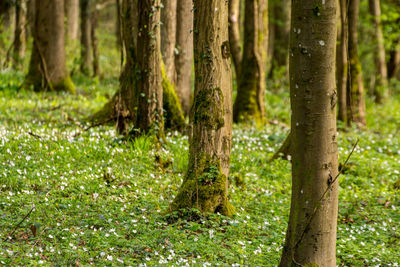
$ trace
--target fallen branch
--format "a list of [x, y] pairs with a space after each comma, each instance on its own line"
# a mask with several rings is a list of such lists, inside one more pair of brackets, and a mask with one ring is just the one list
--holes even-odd
[[16, 231], [21, 224], [27, 219], [34, 209], [36, 207], [32, 206], [32, 208], [30, 210], [24, 217], [15, 227], [13, 231], [7, 236], [5, 237], [4, 241], [6, 241], [8, 237], [11, 237]]

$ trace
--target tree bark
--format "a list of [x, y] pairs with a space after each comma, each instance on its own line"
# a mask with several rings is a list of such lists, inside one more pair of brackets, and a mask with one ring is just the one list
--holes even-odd
[[33, 36], [33, 31], [35, 20], [35, 4], [36, 0], [28, 0], [27, 3], [27, 12], [26, 16], [27, 20], [26, 31], [26, 41], [28, 41], [28, 38], [32, 36]]
[[81, 56], [80, 69], [83, 74], [89, 75], [90, 70], [92, 61], [90, 48], [91, 46], [91, 29], [90, 31], [91, 23], [91, 10], [90, 12], [91, 4], [91, 0], [80, 0], [81, 32], [81, 40], [80, 38], [81, 46]]
[[348, 12], [349, 26], [348, 34], [349, 32], [349, 41], [348, 45], [349, 61], [350, 73], [348, 78], [347, 95], [348, 119], [348, 123], [355, 122], [361, 126], [365, 126], [366, 122], [365, 114], [365, 110], [364, 87], [362, 77], [362, 70], [358, 54], [358, 24], [359, 8], [360, 0], [349, 0], [349, 8]]
[[396, 78], [399, 80], [400, 80], [400, 37], [396, 43], [395, 42], [394, 48], [390, 50], [390, 55], [387, 70], [388, 68], [388, 77], [389, 79]]
[[48, 89], [57, 91], [65, 90], [74, 93], [75, 87], [68, 74], [66, 66], [66, 60], [64, 42], [64, 2], [51, 0], [37, 0], [35, 7], [35, 25], [33, 33], [34, 40], [30, 62], [29, 71], [24, 82], [24, 88], [30, 88], [32, 85], [35, 91], [47, 90]]
[[180, 99], [182, 108], [185, 114], [189, 114], [191, 103], [191, 97], [192, 93], [191, 84], [191, 79], [193, 59], [193, 11], [192, 13], [193, 6], [192, 1], [182, 0], [178, 0], [177, 17], [177, 22], [176, 45], [179, 53], [175, 55], [176, 83], [176, 92]]
[[161, 11], [161, 52], [165, 67], [166, 74], [169, 80], [174, 84], [175, 78], [175, 66], [174, 62], [175, 56], [176, 32], [177, 22], [177, 0], [162, 0], [163, 6], [164, 6]]
[[338, 184], [334, 180], [338, 172], [338, 158], [336, 134], [336, 124], [335, 57], [337, 22], [337, 0], [326, 0], [322, 3], [311, 0], [292, 0], [292, 18], [290, 35], [290, 94], [292, 114], [291, 125], [292, 179], [292, 192], [289, 222], [285, 243], [281, 259], [280, 266], [317, 266], [332, 267], [336, 266], [336, 230], [338, 206]]
[[91, 13], [92, 14], [91, 18], [90, 35], [92, 47], [93, 67], [93, 77], [99, 76], [100, 75], [99, 64], [99, 56], [97, 47], [98, 45], [98, 40], [96, 34], [96, 30], [98, 22], [97, 23], [98, 17], [98, 15], [99, 11], [95, 5]]
[[265, 72], [267, 47], [268, 25], [268, 8], [266, 0], [246, 0], [245, 5], [244, 44], [241, 74], [239, 78], [239, 83], [236, 100], [235, 101], [233, 118], [235, 122], [240, 122], [252, 120], [261, 125], [264, 121]]
[[21, 65], [23, 57], [24, 57], [25, 53], [26, 43], [25, 44], [26, 39], [25, 35], [26, 33], [25, 28], [26, 20], [26, 16], [25, 12], [26, 8], [25, 1], [21, 0], [17, 0], [15, 3], [15, 14], [16, 12], [15, 19], [14, 40], [13, 63], [15, 68], [17, 68]]
[[67, 19], [67, 36], [72, 40], [76, 40], [78, 39], [79, 29], [79, 0], [64, 0], [65, 2], [65, 12]]
[[338, 99], [338, 105], [339, 109], [338, 116], [338, 120], [347, 123], [347, 102], [346, 98], [347, 92], [348, 65], [348, 23], [347, 14], [348, 0], [339, 0], [340, 10], [340, 20], [341, 24], [340, 31], [340, 40], [338, 45], [337, 58], [337, 77]]
[[240, 0], [229, 0], [229, 41], [232, 59], [235, 68], [235, 72], [237, 81], [238, 81], [241, 73], [242, 55], [240, 39], [240, 28], [239, 30], [240, 21], [239, 17], [240, 11]]
[[163, 137], [163, 92], [162, 83], [161, 62], [160, 53], [161, 55], [160, 40], [160, 13], [161, 5], [160, 0], [140, 0], [138, 5], [139, 7], [139, 19], [137, 43], [137, 57], [136, 72], [140, 74], [137, 80], [138, 98], [138, 107], [135, 126], [134, 127], [139, 129], [141, 133], [147, 133], [151, 131], [158, 137]]
[[194, 103], [192, 109], [191, 119], [193, 135], [190, 142], [189, 153], [189, 165], [187, 174], [171, 207], [173, 211], [188, 208], [196, 208], [203, 212], [219, 212], [227, 216], [232, 216], [233, 208], [228, 201], [228, 181], [232, 131], [232, 92], [228, 28], [228, 1], [212, 0], [194, 0], [194, 23], [195, 93]]
[[377, 49], [377, 53], [374, 53], [375, 58], [376, 72], [377, 70], [376, 76], [377, 75], [373, 93], [374, 93], [376, 103], [381, 103], [383, 98], [385, 97], [385, 91], [387, 90], [388, 82], [387, 78], [388, 76], [386, 62], [386, 57], [385, 52], [383, 32], [382, 30], [381, 15], [380, 0], [369, 0], [370, 12], [373, 18], [373, 21], [375, 25], [375, 38]]

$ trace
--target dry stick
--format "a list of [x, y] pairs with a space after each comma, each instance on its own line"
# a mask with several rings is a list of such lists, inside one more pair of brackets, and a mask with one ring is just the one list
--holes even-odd
[[[302, 240], [316, 213], [320, 207], [322, 201], [327, 193], [332, 187], [332, 186], [343, 172], [348, 162], [359, 142], [359, 137], [353, 146], [353, 147], [351, 151], [347, 157], [343, 165], [343, 166], [333, 180], [329, 183], [327, 188], [319, 200], [315, 207], [311, 216], [310, 216], [308, 221], [299, 239], [296, 243], [294, 247], [298, 246]], [[301, 266], [301, 264], [298, 264], [295, 260], [293, 254], [292, 259], [294, 263]]]
[[4, 241], [8, 240], [7, 239], [7, 237], [11, 237], [16, 231], [21, 224], [27, 219], [34, 209], [34, 205], [30, 210], [24, 217], [15, 227], [13, 231], [6, 237], [5, 237]]
[[84, 132], [89, 130], [89, 129], [103, 125], [107, 123], [116, 119], [118, 118], [116, 117], [113, 117], [109, 118], [101, 122], [94, 124], [91, 125], [83, 129], [83, 132], [81, 132], [77, 133], [72, 137], [77, 137], [81, 135]]
[[38, 139], [41, 139], [42, 137], [38, 135], [33, 133], [34, 132], [29, 131], [28, 134]]

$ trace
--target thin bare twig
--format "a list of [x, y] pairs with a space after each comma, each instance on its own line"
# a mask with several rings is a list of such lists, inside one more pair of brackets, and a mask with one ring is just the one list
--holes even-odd
[[16, 231], [21, 224], [27, 219], [34, 209], [35, 207], [33, 206], [30, 210], [23, 218], [15, 227], [11, 233], [7, 236], [6, 236], [4, 240], [7, 240], [7, 238], [12, 236]]

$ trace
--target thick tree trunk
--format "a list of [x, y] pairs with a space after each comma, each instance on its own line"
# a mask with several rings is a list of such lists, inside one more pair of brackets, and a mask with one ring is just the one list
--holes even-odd
[[66, 66], [66, 60], [64, 42], [64, 1], [44, 0], [37, 0], [35, 8], [35, 25], [33, 31], [34, 40], [30, 62], [29, 71], [25, 79], [24, 88], [30, 88], [32, 85], [35, 91], [48, 90], [65, 90], [75, 93], [75, 87], [68, 74]]
[[26, 20], [26, 16], [25, 12], [26, 8], [25, 1], [23, 0], [17, 0], [15, 3], [15, 14], [16, 12], [15, 19], [14, 40], [13, 63], [15, 68], [17, 68], [21, 65], [23, 57], [25, 56], [26, 41], [25, 33], [26, 34], [25, 28]]
[[242, 70], [239, 79], [239, 83], [236, 100], [235, 101], [233, 118], [235, 122], [240, 122], [252, 120], [258, 124], [262, 124], [264, 120], [265, 71], [267, 47], [268, 25], [268, 13], [267, 0], [246, 0], [245, 5], [245, 22], [244, 47], [242, 63]]
[[228, 1], [212, 0], [195, 0], [194, 5], [194, 29], [196, 33], [194, 37], [195, 65], [195, 95], [191, 118], [193, 135], [190, 142], [188, 172], [178, 193], [172, 204], [172, 210], [178, 210], [188, 208], [196, 208], [203, 212], [217, 212], [229, 216], [233, 214], [233, 207], [229, 204], [227, 195], [228, 189], [229, 162], [231, 149], [232, 113], [232, 93], [228, 27]]
[[359, 8], [360, 0], [349, 0], [349, 8], [348, 13], [349, 25], [349, 29], [348, 31], [349, 35], [348, 48], [350, 73], [348, 78], [347, 95], [348, 119], [349, 123], [354, 122], [362, 126], [366, 125], [365, 110], [364, 87], [362, 77], [362, 70], [358, 54], [358, 24]]
[[91, 0], [80, 0], [80, 4], [81, 30], [81, 36], [80, 40], [81, 44], [81, 56], [80, 69], [83, 74], [88, 75], [90, 71], [92, 61], [90, 47], [91, 49], [91, 29], [90, 31], [91, 23], [91, 10], [90, 12], [91, 6]]
[[282, 1], [270, 1], [274, 4], [270, 8], [273, 20], [272, 24], [274, 35], [274, 42], [272, 47], [271, 68], [271, 73], [276, 69], [283, 67], [287, 68], [289, 59], [288, 54], [289, 37], [290, 23], [290, 12], [291, 0], [284, 0]]
[[176, 31], [177, 23], [177, 0], [162, 0], [163, 7], [161, 11], [161, 52], [165, 67], [166, 74], [169, 80], [174, 84], [175, 78], [175, 66], [174, 62], [175, 58]]
[[337, 77], [338, 99], [338, 105], [339, 109], [338, 116], [338, 120], [347, 123], [347, 102], [346, 98], [347, 92], [348, 65], [348, 25], [347, 14], [348, 0], [339, 0], [340, 8], [340, 20], [341, 24], [340, 31], [340, 40], [338, 45], [337, 58]]
[[78, 40], [79, 28], [79, 0], [64, 0], [65, 2], [65, 12], [67, 20], [67, 35], [70, 39], [74, 40]]
[[136, 72], [140, 74], [137, 80], [138, 100], [138, 107], [136, 119], [135, 128], [139, 129], [140, 133], [146, 133], [153, 131], [152, 133], [159, 137], [163, 137], [163, 112], [162, 108], [163, 102], [163, 93], [162, 82], [161, 63], [160, 52], [161, 54], [160, 41], [160, 13], [161, 5], [160, 0], [140, 0], [138, 4], [139, 16], [139, 23], [138, 27], [139, 31], [137, 38], [137, 57]]
[[335, 80], [335, 57], [337, 22], [337, 0], [326, 0], [321, 4], [311, 0], [292, 0], [292, 16], [290, 44], [290, 82], [292, 118], [291, 123], [292, 181], [292, 192], [289, 222], [285, 243], [281, 259], [280, 266], [313, 266], [336, 267], [336, 230], [338, 206], [338, 184], [334, 180], [338, 172], [338, 160], [336, 135]]
[[239, 30], [240, 21], [239, 17], [240, 11], [240, 0], [229, 0], [229, 41], [232, 59], [235, 68], [235, 72], [237, 81], [238, 81], [241, 73], [242, 55], [240, 39], [240, 28]]
[[377, 49], [377, 53], [374, 53], [375, 58], [376, 70], [377, 74], [374, 90], [375, 101], [378, 103], [382, 103], [382, 98], [385, 97], [385, 91], [387, 90], [388, 82], [387, 78], [388, 76], [387, 72], [386, 59], [383, 34], [381, 20], [381, 15], [380, 0], [369, 0], [370, 12], [373, 18], [373, 21], [375, 25], [375, 38]]
[[191, 84], [191, 79], [193, 59], [193, 6], [192, 1], [182, 0], [178, 0], [177, 17], [177, 22], [176, 45], [178, 53], [175, 57], [176, 79], [175, 78], [176, 92], [180, 99], [182, 108], [185, 114], [189, 114], [191, 103], [191, 97], [192, 93]]

